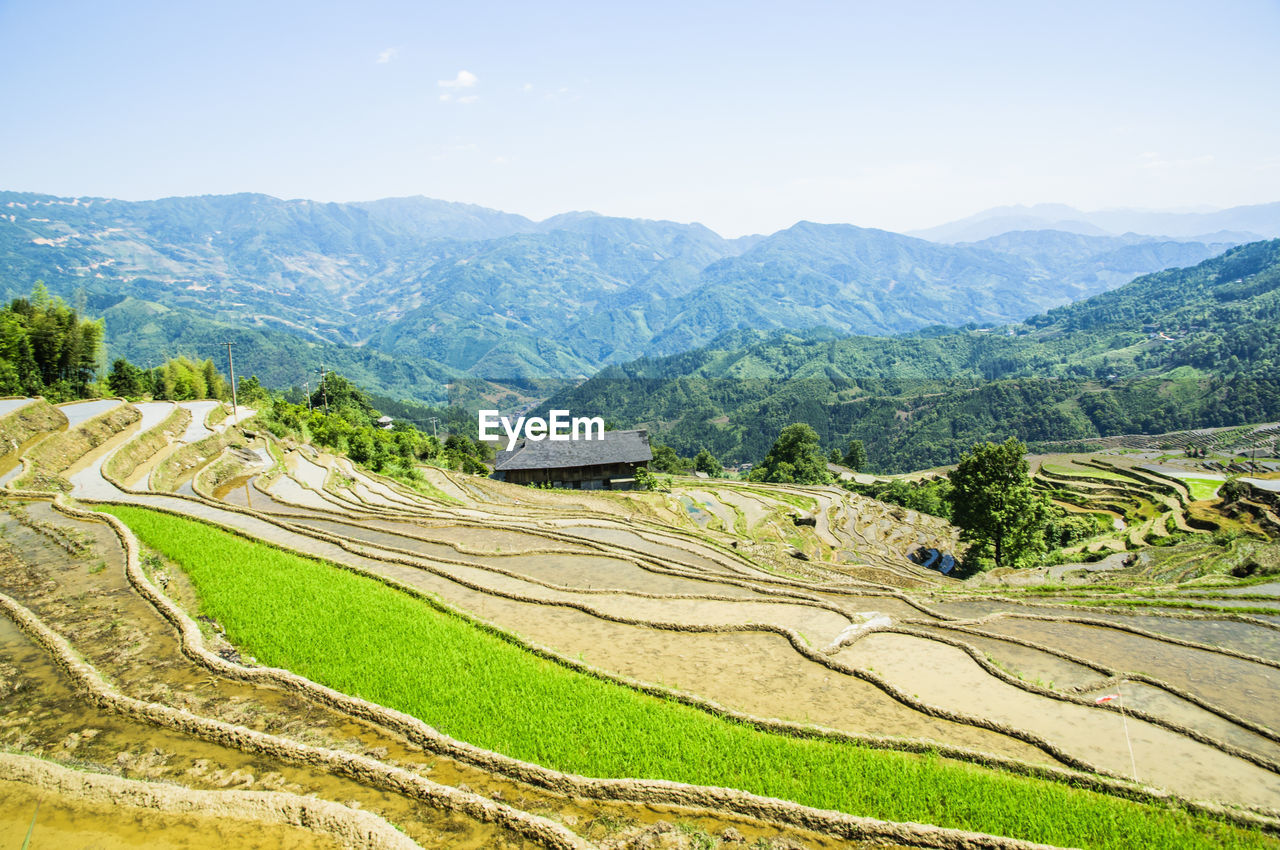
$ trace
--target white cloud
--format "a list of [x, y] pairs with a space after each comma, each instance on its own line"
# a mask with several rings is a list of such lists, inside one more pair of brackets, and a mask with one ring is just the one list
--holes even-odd
[[465, 70], [460, 70], [453, 80], [444, 80], [438, 81], [438, 86], [444, 88], [470, 88], [475, 86], [478, 82], [478, 77], [474, 74]]
[[442, 102], [448, 102], [452, 100], [452, 95], [448, 93], [444, 93], [439, 96], [439, 100]]
[[533, 83], [524, 83], [522, 90], [525, 92], [529, 92], [533, 91], [534, 87]]
[[394, 47], [388, 47], [379, 52], [376, 60], [377, 64], [386, 64], [396, 59], [398, 55], [398, 48]]
[[457, 102], [461, 104], [467, 104], [474, 103], [478, 101], [479, 97], [475, 95], [470, 95], [466, 96], [458, 97]]

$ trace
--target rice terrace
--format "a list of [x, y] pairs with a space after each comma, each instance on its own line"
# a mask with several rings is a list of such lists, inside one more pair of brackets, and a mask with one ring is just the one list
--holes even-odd
[[[0, 810], [4, 836], [23, 836], [39, 803], [34, 847], [143, 836], [155, 846], [318, 847], [696, 848], [1280, 846], [1280, 593], [1275, 492], [1259, 486], [1227, 506], [1212, 470], [1183, 465], [1154, 438], [1033, 459], [1037, 487], [1110, 527], [1068, 553], [1076, 560], [1030, 570], [995, 569], [962, 581], [939, 571], [942, 555], [957, 551], [957, 529], [940, 519], [839, 488], [676, 476], [669, 490], [618, 492], [536, 489], [428, 466], [414, 488], [258, 426], [253, 411], [212, 402], [98, 400], [53, 406], [41, 399], [0, 400], [4, 497], [0, 544]], [[1194, 435], [1207, 447], [1275, 436], [1262, 427]]]

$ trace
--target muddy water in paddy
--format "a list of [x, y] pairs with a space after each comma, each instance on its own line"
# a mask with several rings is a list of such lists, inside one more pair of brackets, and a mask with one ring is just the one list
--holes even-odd
[[899, 599], [887, 596], [861, 596], [853, 593], [839, 593], [823, 591], [803, 591], [809, 595], [817, 597], [830, 604], [833, 604], [850, 613], [871, 612], [887, 615], [896, 621], [907, 619], [931, 619], [927, 614]]
[[485, 552], [497, 553], [552, 548], [592, 554], [596, 551], [582, 545], [550, 538], [534, 533], [497, 527], [487, 527], [441, 524], [441, 520], [426, 520], [421, 524], [410, 522], [385, 519], [373, 519], [366, 524], [370, 527], [378, 528], [391, 533], [421, 536], [447, 544]]
[[[6, 526], [6, 538], [26, 563], [25, 577], [44, 588], [56, 581], [54, 597], [33, 608], [71, 640], [78, 650], [127, 693], [315, 745], [378, 756], [382, 762], [421, 771], [433, 781], [454, 786], [464, 784], [480, 794], [500, 797], [534, 813], [553, 813], [588, 830], [598, 817], [649, 823], [662, 819], [688, 821], [715, 833], [731, 825], [751, 839], [786, 835], [812, 849], [857, 846], [800, 830], [782, 830], [745, 818], [658, 806], [571, 799], [505, 779], [413, 745], [397, 735], [281, 690], [222, 678], [182, 658], [174, 630], [126, 585], [118, 542], [104, 524], [71, 520], [39, 502], [28, 507], [32, 519], [71, 528], [94, 537], [94, 553], [87, 559], [69, 558], [43, 535], [15, 523]], [[194, 787], [222, 787], [226, 783], [255, 790], [283, 788], [343, 802], [353, 800], [405, 827], [411, 836], [427, 847], [523, 847], [529, 845], [501, 829], [435, 810], [414, 800], [311, 770], [280, 764], [84, 707], [65, 681], [59, 696], [48, 697], [47, 681], [56, 683], [61, 676], [50, 659], [6, 618], [0, 617], [0, 644], [27, 646], [13, 666], [23, 671], [26, 692], [41, 692], [41, 705], [54, 701], [64, 708], [53, 726], [35, 726], [23, 708], [0, 701], [0, 742], [5, 742], [6, 718], [19, 717], [22, 736], [16, 742], [63, 741], [79, 728], [103, 729], [86, 739], [102, 749], [107, 726], [132, 728], [139, 755], [127, 755], [119, 764], [141, 763], [157, 776]], [[180, 598], [191, 595], [181, 574], [175, 572], [167, 590]], [[118, 624], [109, 640], [100, 639], [92, 624], [105, 620]], [[111, 568], [89, 574], [87, 567], [105, 554]], [[114, 743], [102, 760], [103, 770], [115, 763], [119, 749]], [[6, 571], [5, 590], [25, 582]], [[77, 606], [59, 608], [55, 598], [72, 598]], [[78, 744], [71, 756], [83, 758], [89, 744]], [[164, 754], [163, 766], [151, 766], [161, 756], [149, 753], [158, 746]], [[28, 671], [48, 670], [33, 680]], [[57, 757], [46, 745], [39, 754]], [[197, 779], [187, 776], [193, 764]]]
[[644, 553], [673, 565], [686, 565], [715, 574], [744, 575], [763, 575], [744, 563], [733, 563], [730, 556], [714, 553], [690, 541], [681, 541], [683, 545], [689, 546], [692, 551], [672, 545], [652, 541], [626, 529], [579, 525], [568, 522], [555, 523], [558, 531], [576, 536], [623, 547]]
[[632, 619], [704, 629], [743, 624], [773, 625], [797, 630], [821, 647], [830, 642], [850, 623], [847, 617], [815, 606], [750, 598], [732, 602], [708, 599], [672, 598], [658, 599], [622, 594], [592, 594], [550, 588], [493, 572], [483, 568], [440, 563], [435, 568], [446, 575], [493, 592], [533, 599], [546, 604], [568, 604], [585, 605], [609, 618]]
[[40, 790], [18, 782], [0, 781], [0, 835], [25, 836], [35, 814], [36, 822], [32, 837], [32, 847], [78, 847], [106, 850], [146, 847], [150, 850], [223, 850], [228, 847], [249, 850], [339, 850], [343, 846], [334, 838], [299, 828], [237, 819], [224, 815], [210, 816], [164, 813], [138, 807], [62, 799], [55, 792]]
[[15, 450], [8, 453], [0, 458], [0, 488], [21, 474], [23, 466], [21, 462], [22, 457], [32, 448], [47, 437], [67, 431], [67, 427], [63, 425], [52, 431], [41, 431], [26, 440]]
[[[128, 778], [166, 781], [198, 789], [284, 790], [357, 805], [394, 821], [424, 847], [519, 848], [534, 846], [493, 826], [431, 808], [420, 803], [309, 768], [299, 767], [208, 742], [98, 709], [80, 698], [65, 675], [55, 667], [50, 657], [7, 618], [0, 614], [0, 669], [8, 686], [0, 690], [0, 745], [14, 750]], [[127, 820], [119, 831], [109, 824], [110, 833], [118, 836], [129, 831]]]
[[674, 687], [753, 715], [813, 723], [852, 732], [888, 736], [925, 738], [1044, 763], [1052, 760], [1038, 750], [1000, 734], [929, 717], [902, 705], [874, 686], [798, 656], [785, 638], [773, 634], [675, 632], [603, 621], [578, 611], [501, 599], [467, 591], [451, 600], [483, 619], [503, 625], [535, 643], [553, 647], [560, 653], [624, 676]]
[[[558, 590], [497, 573], [482, 567], [437, 563], [433, 567], [447, 576], [500, 593], [536, 599], [546, 603], [585, 604], [609, 617], [678, 624], [702, 628], [749, 623], [775, 625], [799, 631], [821, 646], [830, 642], [850, 623], [846, 617], [814, 606], [756, 598], [744, 598], [740, 603], [701, 599], [652, 599], [640, 596], [578, 593], [571, 590]], [[518, 571], [521, 562], [551, 565], [584, 561], [575, 568], [588, 576], [605, 558], [567, 555], [562, 556], [515, 556], [501, 559], [501, 568]], [[358, 537], [391, 536], [380, 532], [362, 533]], [[404, 538], [396, 538], [389, 543], [405, 543]], [[456, 558], [456, 552], [450, 548], [449, 554]]]
[[360, 506], [344, 502], [328, 495], [305, 488], [291, 478], [279, 476], [267, 485], [271, 495], [281, 502], [292, 505], [326, 511], [344, 511], [363, 510]]
[[[255, 536], [279, 543], [298, 552], [338, 560], [434, 594], [480, 618], [554, 648], [570, 657], [616, 647], [647, 667], [633, 669], [636, 677], [649, 682], [671, 682], [674, 662], [666, 658], [666, 641], [673, 633], [609, 622], [565, 607], [519, 602], [472, 590], [423, 570], [349, 553], [332, 544], [280, 529], [255, 519], [203, 505], [157, 496], [136, 497], [121, 493], [120, 500], [160, 506], [197, 516], [207, 516], [230, 528], [242, 528]], [[871, 686], [859, 682], [855, 687], [875, 690], [876, 707], [870, 710], [857, 701], [841, 722], [846, 730], [878, 735], [922, 737], [1035, 761], [1048, 761], [1048, 757], [1034, 748], [997, 733], [927, 717], [904, 706]], [[717, 676], [728, 655], [712, 652], [691, 663], [683, 679], [696, 694], [747, 710], [740, 697], [754, 692], [767, 693], [769, 679], [796, 670], [798, 657], [782, 637], [774, 637], [777, 655], [743, 659], [748, 671], [755, 669], [759, 679], [740, 674]], [[770, 694], [772, 709], [751, 712], [804, 720], [787, 708], [801, 689], [822, 681], [829, 671], [813, 664], [821, 674], [816, 679], [806, 673], [803, 684]], [[644, 641], [655, 634], [661, 638], [653, 650]], [[694, 637], [680, 633], [677, 638]]]
[[1162, 689], [1139, 682], [1126, 681], [1117, 688], [1113, 685], [1083, 694], [1092, 698], [1119, 691], [1126, 707], [1131, 707], [1203, 732], [1217, 740], [1229, 743], [1280, 763], [1280, 744], [1250, 731], [1174, 695]]
[[[959, 649], [912, 636], [882, 633], [869, 635], [838, 655], [847, 662], [872, 667], [894, 684], [929, 703], [973, 715], [978, 715], [1039, 735], [1092, 764], [1122, 776], [1132, 772], [1120, 716], [1100, 708], [1069, 703], [1030, 693], [990, 675]], [[1272, 807], [1280, 806], [1280, 776], [1179, 734], [1131, 717], [1127, 725], [1141, 779], [1195, 799], [1222, 799], [1251, 806]]]
[[1089, 612], [1087, 618], [1107, 621], [1210, 646], [1222, 647], [1268, 659], [1280, 660], [1280, 630], [1243, 622], [1213, 619], [1194, 619]]
[[1245, 599], [1216, 598], [1208, 599], [1190, 600], [1200, 603], [1230, 608], [1237, 607], [1254, 607], [1280, 610], [1280, 600], [1268, 599]]
[[[473, 554], [443, 543], [421, 539], [428, 536], [450, 539], [465, 549], [480, 549], [495, 536], [493, 531], [468, 527], [440, 528], [373, 520], [365, 526], [331, 520], [307, 519], [290, 522], [377, 546], [406, 550], [428, 557], [464, 561], [519, 574], [535, 580], [567, 587], [622, 590], [656, 594], [688, 594], [759, 597], [754, 591], [725, 583], [681, 578], [643, 569], [630, 561], [597, 553], [583, 547], [531, 535], [511, 533], [502, 536], [508, 544], [493, 547], [490, 554]], [[524, 549], [552, 547], [574, 549], [581, 554], [515, 554]], [[388, 526], [395, 527], [400, 534], [385, 530]]]
[[980, 630], [1024, 638], [1126, 672], [1145, 673], [1191, 693], [1206, 701], [1274, 730], [1280, 730], [1280, 703], [1275, 697], [1280, 679], [1280, 670], [1208, 651], [1188, 648], [1112, 629], [1068, 623], [1002, 618], [983, 625]]
[[175, 442], [163, 447], [137, 465], [133, 471], [124, 479], [124, 484], [133, 489], [149, 489], [151, 473], [173, 452], [179, 449], [181, 445]]
[[[255, 510], [263, 510], [265, 509], [254, 504], [254, 497], [262, 494], [253, 487], [252, 482], [257, 474], [234, 477], [217, 486], [213, 491], [213, 495], [216, 500], [251, 508]], [[270, 498], [262, 495], [263, 501]]]
[[290, 514], [323, 517], [332, 517], [335, 506], [327, 505], [323, 508], [315, 508], [291, 504], [274, 498], [256, 487], [253, 482], [257, 475], [234, 478], [215, 489], [214, 494], [218, 500], [235, 506], [249, 508], [255, 511], [271, 514]]
[[1010, 611], [1029, 614], [1067, 616], [1077, 614], [1080, 609], [1067, 609], [1060, 612], [1041, 607], [1022, 605], [1015, 601], [986, 599], [962, 600], [937, 599], [925, 596], [920, 599], [928, 608], [946, 617], [960, 619], [968, 619], [979, 618], [990, 614]]
[[1048, 687], [1062, 689], [1088, 686], [1105, 678], [1103, 674], [1088, 667], [1044, 652], [1008, 641], [994, 639], [956, 630], [923, 626], [911, 626], [916, 630], [948, 639], [964, 641], [993, 658], [1008, 671], [1022, 679]]

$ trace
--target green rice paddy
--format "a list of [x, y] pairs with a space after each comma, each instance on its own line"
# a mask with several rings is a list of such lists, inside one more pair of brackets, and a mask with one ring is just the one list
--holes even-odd
[[289, 554], [201, 523], [135, 507], [102, 507], [126, 522], [142, 541], [187, 571], [200, 597], [202, 611], [222, 623], [230, 639], [265, 664], [284, 667], [329, 686], [411, 714], [449, 735], [513, 757], [586, 776], [651, 778], [728, 787], [863, 816], [930, 823], [1067, 846], [1123, 848], [1280, 847], [1276, 838], [1184, 810], [1140, 804], [1044, 780], [1031, 779], [932, 756], [915, 756], [823, 739], [801, 739], [764, 731], [582, 674], [542, 658], [427, 601], [323, 561]]
[[1179, 479], [1189, 487], [1191, 500], [1196, 501], [1208, 500], [1215, 498], [1223, 482], [1217, 480], [1186, 477]]

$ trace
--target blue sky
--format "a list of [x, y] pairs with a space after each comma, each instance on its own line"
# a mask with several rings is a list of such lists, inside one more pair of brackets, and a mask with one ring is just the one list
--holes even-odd
[[903, 230], [928, 226], [1004, 203], [1063, 202], [1085, 209], [1219, 207], [1280, 200], [1280, 1], [1228, 0], [1219, 3], [763, 2], [307, 3], [40, 2], [0, 0], [0, 189], [135, 199], [244, 191], [321, 200], [358, 200], [416, 194], [489, 206], [539, 218], [570, 210], [701, 222], [726, 235], [773, 231], [803, 219]]

